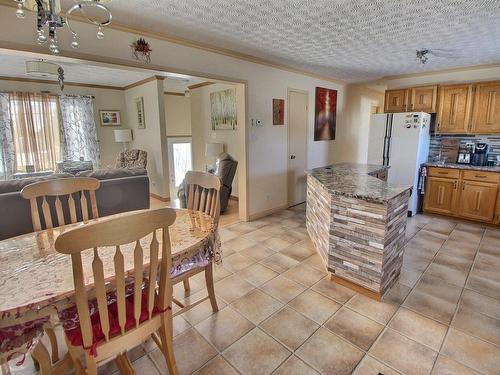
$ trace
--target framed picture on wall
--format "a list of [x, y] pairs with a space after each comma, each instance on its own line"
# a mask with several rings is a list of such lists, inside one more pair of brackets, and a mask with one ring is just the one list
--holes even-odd
[[144, 104], [144, 102], [143, 97], [139, 97], [135, 99], [137, 118], [137, 128], [140, 129], [144, 129], [146, 124], [145, 123]]
[[272, 100], [273, 106], [273, 125], [284, 125], [284, 115], [285, 101], [282, 99], [274, 99]]
[[315, 110], [314, 141], [335, 140], [336, 126], [337, 92], [336, 90], [318, 87], [316, 87], [315, 96]]
[[237, 130], [237, 120], [236, 97], [236, 89], [228, 89], [221, 91], [210, 93], [211, 122], [212, 126], [212, 130]]
[[100, 110], [99, 113], [101, 126], [105, 127], [108, 126], [120, 126], [121, 124], [120, 110]]

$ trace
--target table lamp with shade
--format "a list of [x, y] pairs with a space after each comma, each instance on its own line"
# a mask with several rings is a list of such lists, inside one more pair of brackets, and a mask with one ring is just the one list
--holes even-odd
[[130, 129], [116, 129], [115, 131], [114, 129], [114, 134], [115, 142], [119, 143], [123, 143], [123, 147], [125, 151], [126, 150], [128, 145], [128, 143], [132, 141], [132, 130]]
[[[224, 144], [222, 143], [206, 143], [205, 155], [207, 159], [211, 159], [215, 162], [216, 158], [224, 151]], [[206, 168], [206, 170], [209, 171], [215, 169], [213, 164], [209, 166], [207, 163]]]

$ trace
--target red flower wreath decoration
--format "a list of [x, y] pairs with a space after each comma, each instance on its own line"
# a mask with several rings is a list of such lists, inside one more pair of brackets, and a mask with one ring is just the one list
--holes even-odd
[[150, 55], [152, 50], [148, 42], [143, 38], [139, 38], [138, 40], [133, 42], [131, 46], [133, 50], [134, 57], [138, 60], [139, 60], [141, 56], [145, 58], [146, 62], [150, 62], [151, 57]]

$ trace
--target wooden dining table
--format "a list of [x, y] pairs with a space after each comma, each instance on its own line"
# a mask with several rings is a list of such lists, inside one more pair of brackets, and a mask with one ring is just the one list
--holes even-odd
[[[21, 320], [35, 318], [52, 310], [56, 312], [72, 303], [74, 292], [73, 276], [70, 256], [56, 252], [54, 242], [61, 233], [87, 224], [82, 222], [26, 234], [0, 241], [0, 329]], [[210, 216], [201, 212], [183, 209], [175, 209], [176, 217], [174, 224], [169, 227], [172, 258], [172, 278], [196, 266], [204, 266], [213, 261], [218, 262], [221, 258], [221, 248], [216, 225]], [[82, 254], [86, 286], [92, 290], [93, 282], [91, 269], [93, 256], [90, 248]], [[132, 272], [134, 263], [133, 257], [134, 243], [121, 247], [125, 262], [125, 271]], [[114, 274], [113, 251], [107, 251], [109, 255], [101, 257], [104, 265], [105, 278], [111, 278]], [[129, 214], [127, 212], [88, 221], [98, 222]], [[145, 236], [143, 248], [148, 248], [151, 239]]]

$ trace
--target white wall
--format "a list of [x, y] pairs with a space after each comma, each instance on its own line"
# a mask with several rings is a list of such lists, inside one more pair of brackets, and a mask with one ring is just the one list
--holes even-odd
[[[75, 95], [91, 95], [95, 97], [94, 102], [94, 114], [101, 155], [101, 168], [114, 167], [117, 155], [123, 149], [123, 145], [114, 141], [114, 129], [128, 128], [129, 126], [127, 113], [125, 105], [125, 99], [124, 92], [120, 90], [104, 89], [91, 87], [75, 86], [65, 85], [64, 94]], [[61, 94], [58, 84], [29, 82], [14, 81], [8, 80], [0, 80], [0, 91], [17, 91], [32, 92], [49, 91], [55, 94]], [[99, 110], [120, 110], [121, 118], [121, 127], [104, 127], [100, 126]]]
[[[169, 198], [168, 167], [165, 116], [165, 110], [163, 88], [163, 81], [159, 80], [154, 80], [138, 86], [125, 90], [125, 100], [127, 111], [127, 115], [130, 120], [130, 126], [133, 130], [133, 141], [131, 147], [143, 150], [148, 153], [148, 163], [147, 168], [150, 181], [150, 188], [152, 193], [162, 198]], [[135, 99], [142, 96], [144, 103], [144, 109], [145, 129], [138, 129], [137, 117]]]
[[344, 126], [342, 128], [344, 143], [340, 145], [340, 154], [337, 160], [349, 162], [366, 163], [368, 154], [368, 135], [370, 123], [372, 107], [382, 107], [384, 102], [384, 94], [358, 85], [348, 85], [346, 88], [346, 100]]
[[[205, 166], [213, 164], [214, 160], [210, 160], [205, 157], [205, 147], [206, 143], [224, 143], [224, 151], [231, 155], [239, 162], [240, 160], [240, 146], [239, 141], [241, 126], [236, 130], [212, 130], [211, 120], [210, 93], [230, 89], [236, 89], [236, 85], [222, 84], [219, 83], [191, 90], [191, 106], [192, 128], [193, 152], [193, 166], [195, 170], [205, 170]], [[236, 101], [237, 111], [244, 117], [244, 111], [240, 110], [244, 103], [244, 95], [236, 91]], [[236, 174], [232, 186], [232, 195], [238, 197], [238, 174]]]
[[188, 97], [176, 95], [166, 94], [164, 95], [165, 107], [166, 131], [167, 136], [191, 136], [191, 99]]
[[[349, 141], [349, 131], [345, 131], [350, 125], [345, 123], [345, 85], [336, 81], [330, 81], [243, 60], [163, 40], [146, 37], [153, 49], [150, 66], [163, 67], [171, 71], [204, 77], [209, 76], [214, 78], [221, 77], [238, 81], [243, 80], [247, 82], [246, 105], [249, 119], [261, 119], [265, 125], [261, 128], [250, 128], [248, 137], [249, 211], [250, 215], [281, 207], [286, 206], [287, 130], [286, 126], [272, 126], [272, 98], [286, 98], [288, 87], [309, 91], [308, 156], [308, 168], [321, 166], [341, 159], [345, 143]], [[79, 57], [99, 60], [105, 57], [136, 63], [130, 51], [129, 44], [137, 35], [132, 33], [111, 29], [105, 29], [105, 39], [97, 41], [95, 37], [95, 27], [74, 21], [81, 37], [80, 48], [77, 52], [71, 50], [70, 45], [71, 40], [70, 33], [60, 32], [60, 43], [63, 55], [72, 54]], [[314, 91], [316, 86], [338, 90], [337, 137], [335, 141], [313, 142], [314, 104]], [[46, 53], [47, 49], [38, 47], [33, 40], [35, 21], [34, 14], [28, 15], [25, 20], [18, 20], [13, 14], [12, 8], [0, 7], [0, 47], [8, 48], [14, 45]], [[144, 68], [148, 67], [148, 63], [143, 63]]]

